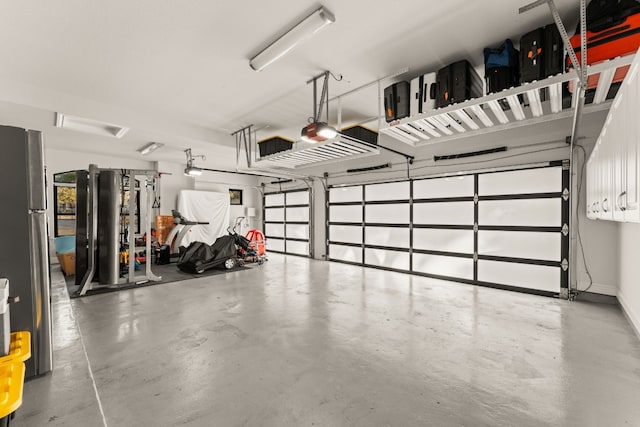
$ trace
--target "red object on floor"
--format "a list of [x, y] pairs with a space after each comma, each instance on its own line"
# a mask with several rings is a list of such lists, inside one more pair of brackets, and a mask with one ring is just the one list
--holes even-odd
[[247, 233], [245, 237], [250, 241], [250, 245], [251, 249], [255, 250], [258, 256], [265, 255], [265, 239], [264, 235], [261, 231], [254, 229], [250, 229]]

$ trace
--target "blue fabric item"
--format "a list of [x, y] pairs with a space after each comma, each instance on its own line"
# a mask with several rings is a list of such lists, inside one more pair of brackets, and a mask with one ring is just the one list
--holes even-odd
[[54, 238], [56, 253], [62, 254], [65, 253], [75, 252], [76, 248], [75, 247], [75, 236], [62, 236]]
[[484, 48], [485, 69], [490, 69], [498, 67], [518, 67], [518, 52], [514, 47], [512, 42], [510, 39], [506, 39], [502, 45], [498, 49], [488, 48]]

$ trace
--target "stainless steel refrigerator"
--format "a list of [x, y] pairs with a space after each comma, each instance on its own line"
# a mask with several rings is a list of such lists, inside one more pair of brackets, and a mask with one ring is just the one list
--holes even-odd
[[10, 295], [20, 297], [20, 303], [12, 304], [10, 316], [12, 331], [27, 330], [31, 332], [31, 344], [32, 356], [26, 363], [26, 377], [47, 373], [52, 369], [52, 347], [49, 262], [44, 155], [42, 136], [40, 132], [0, 125], [0, 277], [9, 279]]

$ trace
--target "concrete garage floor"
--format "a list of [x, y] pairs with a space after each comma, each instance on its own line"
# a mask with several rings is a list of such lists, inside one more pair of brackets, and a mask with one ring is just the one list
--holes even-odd
[[300, 258], [271, 255], [269, 263], [248, 271], [83, 298], [69, 301], [58, 270], [54, 271], [55, 372], [26, 383], [23, 404], [12, 426], [173, 426], [500, 426], [633, 426], [640, 426], [640, 342], [616, 305], [566, 301], [439, 281], [407, 275]]

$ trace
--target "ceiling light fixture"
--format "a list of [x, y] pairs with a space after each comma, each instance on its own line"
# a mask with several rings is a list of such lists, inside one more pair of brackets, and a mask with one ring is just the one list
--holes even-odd
[[192, 155], [191, 149], [187, 149], [185, 152], [187, 159], [187, 166], [184, 171], [184, 176], [194, 177], [202, 175], [203, 169], [195, 166], [194, 161], [195, 158], [200, 158], [204, 161], [206, 159], [204, 155], [195, 155], [197, 156]]
[[155, 151], [163, 146], [164, 146], [164, 144], [156, 142], [152, 142], [142, 147], [137, 150], [141, 155], [147, 155]]
[[316, 10], [281, 36], [275, 41], [250, 60], [249, 64], [253, 70], [260, 71], [286, 54], [296, 46], [312, 36], [329, 24], [335, 22], [335, 16], [322, 6]]
[[128, 132], [129, 128], [113, 124], [76, 116], [73, 116], [58, 112], [56, 115], [56, 127], [62, 128], [109, 137], [121, 138]]
[[330, 126], [323, 122], [312, 122], [303, 128], [302, 127], [301, 136], [301, 140], [312, 143], [320, 142], [324, 141], [328, 139], [334, 138], [338, 135], [338, 131], [334, 128]]

